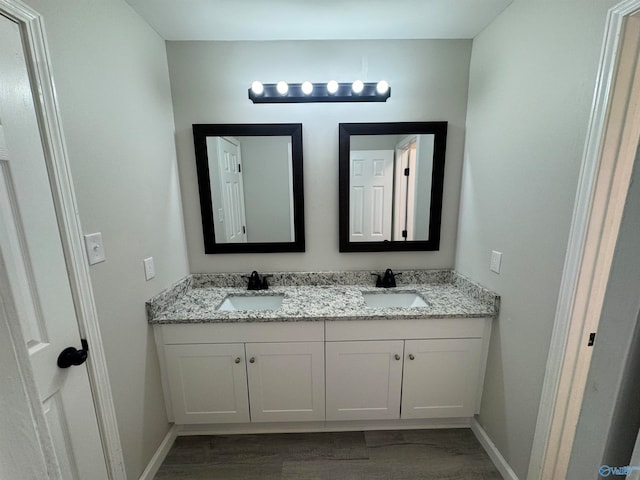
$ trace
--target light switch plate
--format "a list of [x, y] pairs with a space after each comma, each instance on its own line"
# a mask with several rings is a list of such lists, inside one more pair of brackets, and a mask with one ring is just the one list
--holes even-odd
[[147, 281], [152, 280], [155, 276], [155, 269], [153, 257], [149, 257], [143, 260], [143, 261], [145, 273], [145, 277]]
[[104, 262], [106, 258], [104, 248], [102, 237], [100, 232], [89, 234], [84, 236], [89, 265], [93, 265], [99, 263]]
[[502, 252], [492, 251], [490, 265], [490, 270], [494, 272], [499, 274], [500, 273]]

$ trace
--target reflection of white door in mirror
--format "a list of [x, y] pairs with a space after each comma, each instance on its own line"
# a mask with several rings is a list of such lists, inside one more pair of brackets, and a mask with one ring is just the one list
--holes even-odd
[[392, 220], [393, 185], [393, 174], [394, 154], [393, 150], [352, 150], [350, 154], [350, 241], [354, 242], [387, 241], [391, 240]]
[[209, 168], [212, 186], [218, 184], [220, 188], [211, 188], [213, 208], [216, 213], [214, 225], [216, 239], [218, 243], [247, 243], [246, 221], [243, 178], [242, 174], [240, 142], [236, 138], [230, 137], [212, 137], [207, 139], [208, 151], [215, 154], [209, 156]]

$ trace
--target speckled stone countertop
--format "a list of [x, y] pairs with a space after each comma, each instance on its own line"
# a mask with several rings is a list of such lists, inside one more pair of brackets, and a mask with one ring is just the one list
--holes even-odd
[[[240, 274], [191, 275], [147, 302], [147, 315], [150, 324], [259, 322], [280, 321], [378, 320], [463, 317], [493, 317], [497, 315], [500, 297], [450, 270], [404, 272], [403, 276], [398, 278], [398, 287], [390, 289], [374, 288], [369, 272], [339, 272], [274, 274], [273, 284], [268, 290], [248, 291]], [[249, 311], [218, 311], [217, 309], [228, 295], [252, 296], [285, 295], [281, 307], [275, 310]], [[366, 306], [362, 293], [375, 292], [383, 295], [404, 292], [418, 293], [427, 303], [427, 307], [407, 308], [395, 307], [373, 308]], [[402, 284], [403, 278], [415, 283]], [[277, 285], [283, 281], [288, 285]]]

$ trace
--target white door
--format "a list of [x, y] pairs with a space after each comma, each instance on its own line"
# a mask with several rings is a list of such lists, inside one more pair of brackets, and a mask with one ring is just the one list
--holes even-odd
[[222, 205], [224, 216], [224, 229], [227, 243], [247, 243], [246, 220], [240, 145], [237, 139], [230, 137], [218, 137], [217, 142], [218, 152], [217, 154]]
[[175, 423], [181, 424], [249, 422], [249, 411], [244, 344], [213, 344], [169, 345], [165, 346], [165, 357], [169, 386], [174, 413]]
[[325, 413], [324, 370], [324, 342], [293, 342], [291, 343], [246, 343], [246, 350], [248, 361], [247, 368], [251, 414], [251, 422], [292, 421], [324, 421]]
[[0, 276], [7, 278], [9, 285], [0, 289], [2, 305], [12, 305], [5, 313], [9, 322], [19, 322], [31, 365], [22, 366], [32, 372], [46, 422], [55, 450], [55, 458], [47, 461], [57, 465], [63, 479], [104, 479], [108, 477], [85, 364], [64, 369], [57, 367], [57, 358], [61, 351], [70, 346], [80, 348], [81, 343], [71, 290], [57, 222], [19, 29], [17, 24], [0, 15], [0, 149]]
[[469, 417], [474, 415], [482, 362], [482, 339], [478, 338], [450, 339], [406, 340], [403, 382], [402, 419], [417, 418]]
[[400, 418], [400, 402], [403, 361], [403, 340], [386, 341], [326, 342], [326, 420], [349, 420], [396, 419]]
[[394, 152], [390, 150], [355, 150], [350, 152], [350, 242], [362, 242], [391, 240], [392, 223], [393, 181], [393, 163]]

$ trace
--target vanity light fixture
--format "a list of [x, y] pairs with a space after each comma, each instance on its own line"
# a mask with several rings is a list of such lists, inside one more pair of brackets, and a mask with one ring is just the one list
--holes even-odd
[[389, 89], [389, 83], [384, 80], [382, 80], [378, 82], [376, 86], [376, 90], [378, 94], [382, 94], [386, 93]]
[[256, 95], [262, 95], [264, 92], [264, 87], [262, 83], [258, 81], [254, 81], [251, 86], [251, 91]]
[[289, 84], [283, 80], [275, 84], [263, 84], [258, 81], [254, 81], [248, 91], [248, 98], [254, 103], [301, 103], [324, 102], [386, 102], [391, 93], [390, 85], [384, 80], [377, 82], [364, 82], [358, 79], [352, 83], [342, 83], [332, 80], [326, 83], [313, 83], [309, 81]]
[[279, 81], [276, 86], [277, 91], [280, 95], [284, 95], [288, 94], [289, 86], [286, 81], [285, 83], [284, 81]]
[[304, 95], [310, 95], [313, 91], [314, 87], [312, 83], [308, 81], [302, 82], [301, 89]]

